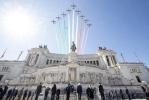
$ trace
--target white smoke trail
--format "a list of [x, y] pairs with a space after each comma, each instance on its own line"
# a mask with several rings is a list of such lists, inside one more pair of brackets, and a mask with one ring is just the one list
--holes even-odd
[[74, 41], [74, 11], [73, 9], [73, 13], [72, 24], [72, 41]]
[[68, 13], [68, 50], [70, 54], [70, 17]]
[[76, 29], [76, 42], [75, 43], [77, 48], [78, 41], [77, 38], [78, 40], [78, 16], [77, 14], [77, 18]]
[[89, 27], [86, 34], [86, 36], [84, 45], [83, 50], [82, 54], [83, 52], [84, 54], [84, 50], [86, 45], [86, 43], [89, 31]]
[[84, 41], [85, 33], [86, 25], [85, 23], [83, 34], [81, 43], [82, 51], [79, 52], [82, 53], [83, 53], [83, 47], [84, 43], [83, 45]]

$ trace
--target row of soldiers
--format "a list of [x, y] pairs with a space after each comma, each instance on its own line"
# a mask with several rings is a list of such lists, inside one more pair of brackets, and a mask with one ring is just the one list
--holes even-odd
[[14, 87], [15, 88], [10, 88], [10, 90], [6, 84], [5, 86], [1, 87], [3, 86], [0, 86], [0, 100], [1, 100], [5, 97], [3, 96], [7, 96], [5, 98], [5, 100], [15, 100], [16, 96], [18, 96], [17, 99], [17, 100], [21, 100], [22, 97], [22, 100], [25, 100], [27, 97], [27, 100], [31, 99], [32, 100], [34, 95], [34, 92], [31, 92], [30, 90], [26, 89], [25, 91], [23, 87], [20, 91]]
[[[17, 88], [16, 90], [16, 87], [8, 89], [8, 86], [6, 85], [2, 87], [1, 85], [0, 88], [0, 100], [2, 100], [5, 95], [5, 100], [15, 100], [16, 96], [18, 96], [17, 99], [17, 100], [21, 100], [22, 97], [22, 100], [26, 100], [27, 97], [27, 100], [32, 100], [35, 92], [36, 95], [35, 98], [35, 100], [38, 100], [39, 94], [41, 93], [42, 89], [42, 84], [41, 82], [39, 86], [38, 84], [36, 91], [34, 92], [31, 92], [33, 91], [26, 89], [25, 91], [23, 87], [19, 92]], [[51, 100], [54, 100], [56, 94], [56, 100], [59, 100], [60, 90], [59, 88], [56, 88], [56, 84], [54, 84], [52, 88], [47, 87], [44, 94], [45, 94], [44, 96], [44, 100], [48, 100], [47, 99], [49, 92], [50, 89], [51, 91]], [[76, 91], [74, 88], [74, 86], [69, 84], [68, 85], [65, 90], [66, 92], [66, 100], [69, 100], [70, 95], [71, 91], [73, 93], [74, 89], [77, 93], [78, 97], [78, 100], [81, 100], [82, 87], [80, 83], [79, 82]], [[87, 90], [86, 88], [86, 92], [88, 100], [93, 100], [94, 98], [94, 88], [93, 90], [91, 86], [89, 83]], [[108, 93], [110, 100], [115, 99], [119, 100], [118, 99], [118, 94], [116, 90], [112, 91], [113, 90], [109, 90]], [[100, 82], [99, 85], [99, 92], [101, 96], [101, 99], [104, 100], [105, 100], [104, 91], [103, 87]], [[130, 93], [129, 90], [128, 91], [127, 87], [124, 87], [126, 88], [126, 93], [129, 99], [129, 100], [134, 99], [134, 93], [131, 91]], [[143, 91], [146, 96], [146, 99], [149, 100], [149, 93], [146, 88], [142, 87], [144, 86], [142, 84], [141, 87]], [[122, 99], [124, 100], [124, 95], [123, 91], [119, 88], [117, 89], [119, 89], [119, 93]]]
[[[116, 100], [114, 99], [118, 100], [119, 99], [118, 95], [119, 94], [121, 96], [122, 100], [124, 100], [125, 99], [124, 94], [122, 90], [123, 89], [118, 88], [119, 92], [119, 93], [116, 92], [118, 91], [114, 90], [110, 90], [108, 91], [108, 95], [110, 100]], [[125, 87], [126, 91], [125, 89], [125, 94], [126, 94], [129, 100], [134, 99], [135, 99], [135, 93], [134, 95], [133, 91], [128, 90], [127, 87]], [[142, 85], [141, 84], [141, 89], [142, 89], [147, 100], [149, 100], [149, 93], [147, 89]]]

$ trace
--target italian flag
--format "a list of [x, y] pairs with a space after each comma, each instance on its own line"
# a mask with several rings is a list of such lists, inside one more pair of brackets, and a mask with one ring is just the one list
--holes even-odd
[[4, 53], [2, 55], [0, 59], [4, 57], [4, 55], [7, 50], [7, 48]]

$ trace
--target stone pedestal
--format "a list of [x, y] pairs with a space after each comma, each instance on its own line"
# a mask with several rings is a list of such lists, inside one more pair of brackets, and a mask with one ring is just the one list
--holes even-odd
[[74, 63], [78, 62], [78, 54], [75, 52], [73, 51], [69, 53], [68, 56], [68, 62]]

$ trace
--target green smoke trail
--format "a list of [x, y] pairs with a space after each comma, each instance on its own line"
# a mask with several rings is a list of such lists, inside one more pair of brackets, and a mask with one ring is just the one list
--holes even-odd
[[64, 53], [63, 44], [62, 35], [61, 31], [60, 22], [59, 23], [60, 35], [61, 45], [62, 49], [61, 47], [62, 51], [62, 53]]
[[67, 43], [66, 39], [67, 41], [66, 36], [66, 29], [65, 18], [64, 21], [64, 27], [65, 39], [65, 45], [66, 53], [68, 53], [68, 48], [67, 50], [68, 47]]
[[58, 45], [58, 49], [59, 53], [61, 53], [60, 46], [59, 44], [57, 32], [55, 26], [54, 28], [56, 36], [56, 40]]

